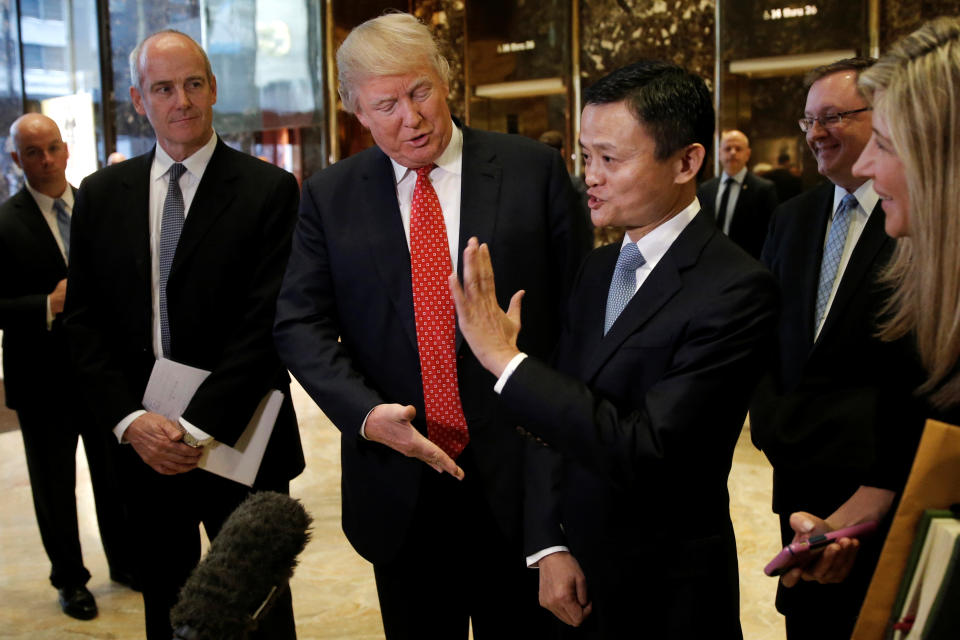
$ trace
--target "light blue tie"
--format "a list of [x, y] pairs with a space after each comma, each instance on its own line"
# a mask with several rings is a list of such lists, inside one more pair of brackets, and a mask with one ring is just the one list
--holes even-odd
[[838, 271], [842, 255], [852, 218], [852, 213], [859, 203], [852, 194], [847, 194], [842, 200], [835, 213], [828, 234], [822, 258], [816, 303], [815, 332], [822, 322]]
[[605, 315], [604, 334], [605, 336], [636, 291], [636, 270], [646, 262], [635, 242], [629, 242], [622, 247], [609, 289]]
[[162, 355], [168, 358], [170, 354], [170, 334], [167, 304], [167, 283], [179, 238], [184, 224], [185, 210], [182, 192], [178, 181], [186, 169], [182, 163], [174, 163], [169, 170], [168, 188], [162, 212], [159, 260], [159, 300]]
[[56, 219], [61, 238], [64, 247], [64, 251], [68, 256], [69, 254], [71, 217], [66, 210], [66, 202], [59, 198], [54, 200], [53, 207], [56, 215]]

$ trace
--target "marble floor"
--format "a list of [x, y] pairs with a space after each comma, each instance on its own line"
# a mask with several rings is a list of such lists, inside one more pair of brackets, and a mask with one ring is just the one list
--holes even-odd
[[[82, 544], [86, 564], [93, 576], [88, 586], [97, 599], [101, 615], [93, 621], [82, 622], [61, 613], [47, 578], [49, 566], [40, 541], [34, 517], [20, 434], [15, 431], [0, 434], [0, 481], [4, 503], [0, 513], [0, 637], [8, 639], [53, 640], [85, 639], [122, 640], [142, 638], [142, 605], [139, 595], [109, 581], [104, 555], [98, 539], [89, 479], [83, 456], [78, 456], [78, 503]], [[294, 393], [307, 459], [307, 471], [292, 483], [291, 493], [302, 501], [314, 519], [314, 530], [292, 582], [299, 638], [307, 640], [333, 639], [354, 640], [383, 637], [371, 567], [351, 549], [339, 526], [339, 453], [338, 432], [299, 388]], [[738, 444], [730, 480], [731, 506], [740, 555], [742, 624], [746, 640], [783, 640], [783, 622], [772, 606], [776, 582], [762, 574], [762, 565], [778, 550], [776, 518], [769, 511], [771, 472], [766, 460], [751, 446], [746, 428]]]

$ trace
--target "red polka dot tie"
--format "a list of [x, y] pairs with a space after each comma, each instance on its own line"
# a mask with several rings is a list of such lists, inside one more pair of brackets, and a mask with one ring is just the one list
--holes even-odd
[[411, 266], [416, 329], [422, 377], [428, 438], [454, 459], [458, 456], [470, 440], [459, 394], [455, 350], [455, 309], [447, 280], [452, 270], [447, 235], [439, 200], [428, 176], [435, 165], [417, 168], [417, 178], [412, 200], [410, 227]]

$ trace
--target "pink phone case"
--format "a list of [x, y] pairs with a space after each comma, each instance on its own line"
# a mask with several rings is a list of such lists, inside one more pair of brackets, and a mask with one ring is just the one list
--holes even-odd
[[872, 533], [877, 527], [876, 521], [871, 521], [814, 536], [805, 542], [792, 543], [780, 551], [764, 568], [764, 573], [769, 576], [777, 576], [781, 575], [791, 568], [805, 559], [811, 551], [828, 545], [834, 541], [843, 538], [858, 538]]

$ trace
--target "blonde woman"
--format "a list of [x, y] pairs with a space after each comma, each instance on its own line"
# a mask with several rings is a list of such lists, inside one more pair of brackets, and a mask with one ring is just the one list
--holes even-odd
[[927, 377], [917, 391], [927, 396], [937, 418], [960, 424], [960, 296], [960, 18], [946, 17], [932, 20], [894, 45], [874, 66], [860, 75], [859, 86], [873, 106], [873, 135], [854, 168], [856, 174], [872, 177], [886, 215], [885, 232], [900, 240], [884, 278], [894, 287], [880, 335], [888, 341], [912, 334]]

